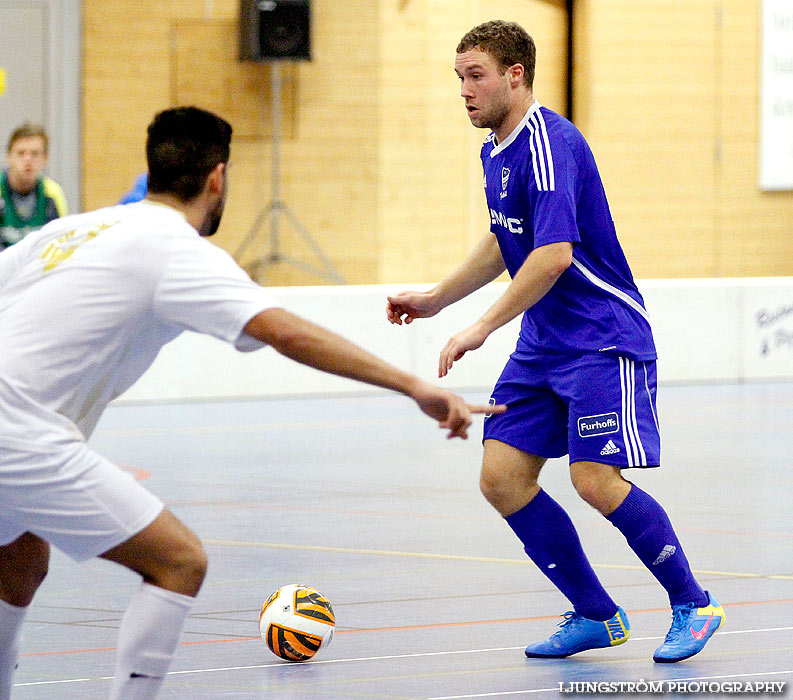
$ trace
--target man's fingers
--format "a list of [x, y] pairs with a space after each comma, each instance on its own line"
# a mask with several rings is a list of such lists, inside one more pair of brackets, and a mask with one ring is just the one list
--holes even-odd
[[488, 414], [492, 415], [505, 413], [507, 409], [507, 405], [493, 405], [489, 404], [485, 405], [473, 405], [469, 404], [468, 407], [469, 411], [474, 414]]
[[460, 437], [464, 439], [467, 438], [467, 430], [471, 423], [471, 419], [468, 412], [465, 408], [466, 404], [462, 403], [458, 406], [456, 402], [449, 405], [449, 411], [445, 420], [440, 423], [440, 427], [449, 429], [448, 438]]
[[393, 324], [401, 325], [402, 322], [401, 317], [403, 312], [398, 306], [394, 304], [390, 300], [386, 308], [386, 312], [388, 320]]
[[454, 348], [455, 345], [453, 337], [447, 343], [442, 350], [439, 357], [438, 375], [440, 379], [445, 376], [451, 368], [454, 361], [454, 356], [458, 353]]
[[453, 355], [451, 352], [445, 352], [440, 356], [439, 367], [439, 377], [443, 377], [447, 375], [455, 362], [462, 358], [465, 352], [460, 352]]
[[414, 316], [409, 308], [402, 307], [397, 304], [389, 302], [386, 309], [387, 318], [390, 323], [399, 325], [410, 324], [418, 316]]

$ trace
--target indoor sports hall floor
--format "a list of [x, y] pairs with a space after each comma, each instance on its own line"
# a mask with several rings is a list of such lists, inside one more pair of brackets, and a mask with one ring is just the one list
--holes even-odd
[[[568, 605], [526, 558], [513, 535], [478, 493], [480, 416], [469, 441], [449, 441], [403, 397], [379, 396], [113, 407], [107, 412], [91, 444], [135, 473], [202, 537], [210, 558], [210, 570], [160, 697], [166, 699], [304, 700], [514, 698], [560, 698], [559, 685], [577, 681], [628, 681], [674, 679], [793, 682], [793, 383], [660, 388], [664, 467], [630, 476], [666, 506], [701, 582], [724, 604], [728, 621], [701, 655], [675, 665], [654, 665], [650, 656], [666, 632], [670, 618], [665, 594], [639, 563], [617, 531], [573, 494], [562, 459], [546, 465], [544, 487], [571, 512], [594, 566], [612, 595], [629, 613], [633, 636], [627, 644], [608, 650], [593, 650], [565, 660], [526, 660], [522, 647], [551, 633]], [[77, 565], [55, 551], [50, 573], [29, 614], [13, 700], [98, 700], [107, 698], [119, 618], [137, 584], [133, 575], [103, 561]], [[291, 581], [315, 586], [332, 601], [338, 620], [336, 639], [315, 660], [300, 665], [281, 662], [258, 637], [257, 620], [262, 601], [276, 588]]]

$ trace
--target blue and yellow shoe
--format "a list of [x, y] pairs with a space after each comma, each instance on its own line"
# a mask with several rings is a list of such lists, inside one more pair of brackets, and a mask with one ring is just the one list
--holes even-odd
[[563, 622], [559, 624], [560, 630], [545, 640], [528, 646], [524, 651], [528, 658], [563, 658], [589, 649], [606, 648], [627, 642], [630, 635], [630, 625], [624, 610], [620, 607], [615, 615], [606, 621], [596, 621], [581, 616], [571, 611], [565, 612]]
[[708, 600], [708, 606], [697, 608], [694, 603], [673, 606], [672, 624], [664, 642], [654, 653], [653, 660], [658, 663], [672, 663], [689, 658], [700, 652], [714, 633], [723, 626], [725, 619], [725, 614], [723, 609], [707, 590]]

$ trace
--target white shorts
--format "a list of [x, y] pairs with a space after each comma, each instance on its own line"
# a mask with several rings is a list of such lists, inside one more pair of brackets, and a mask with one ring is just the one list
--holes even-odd
[[87, 447], [84, 443], [75, 441], [60, 448], [32, 451], [0, 448], [0, 545], [9, 544], [27, 531], [39, 536], [78, 562], [100, 555], [138, 533], [152, 522], [163, 509], [162, 501], [142, 487], [133, 477]]

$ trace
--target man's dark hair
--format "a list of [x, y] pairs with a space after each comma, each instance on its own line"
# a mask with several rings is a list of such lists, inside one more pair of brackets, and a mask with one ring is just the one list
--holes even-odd
[[464, 35], [457, 47], [456, 52], [463, 53], [476, 48], [488, 54], [497, 60], [503, 72], [512, 65], [519, 64], [523, 65], [525, 73], [525, 81], [528, 87], [532, 88], [535, 74], [536, 54], [536, 48], [532, 38], [518, 23], [495, 20], [478, 25]]
[[195, 107], [180, 107], [159, 112], [148, 128], [146, 151], [148, 166], [148, 191], [153, 193], [170, 194], [185, 202], [192, 200], [202, 191], [209, 173], [220, 163], [228, 163], [232, 128], [229, 123], [212, 113]]

